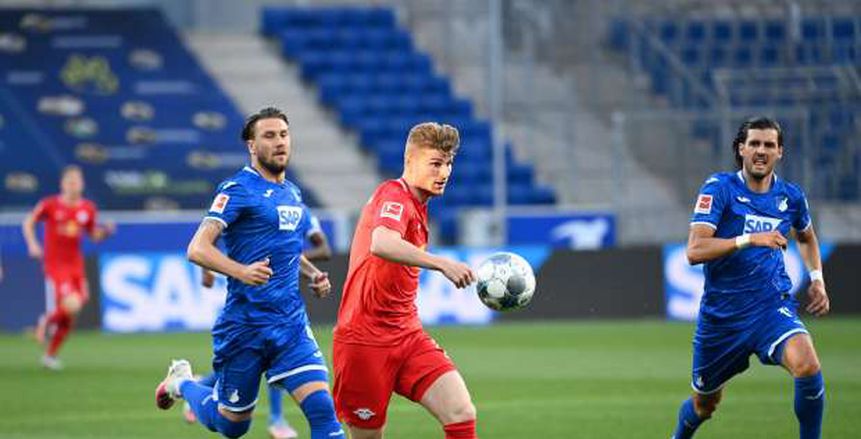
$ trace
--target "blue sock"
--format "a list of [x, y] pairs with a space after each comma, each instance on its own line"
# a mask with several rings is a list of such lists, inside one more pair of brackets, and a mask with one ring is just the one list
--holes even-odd
[[311, 432], [311, 439], [322, 439], [345, 438], [344, 432], [336, 417], [334, 407], [333, 401], [329, 392], [325, 390], [319, 390], [307, 396], [302, 402], [300, 406], [308, 421]]
[[213, 388], [204, 386], [192, 380], [186, 380], [180, 386], [180, 392], [195, 414], [199, 423], [211, 431], [220, 433], [226, 437], [231, 438], [238, 438], [247, 432], [250, 427], [251, 419], [238, 422], [233, 422], [221, 415], [218, 411], [218, 405], [212, 398]]
[[821, 430], [825, 400], [825, 388], [822, 373], [818, 372], [816, 375], [795, 379], [795, 396], [794, 409], [800, 425], [800, 439], [819, 439], [821, 436]]
[[671, 439], [687, 439], [692, 438], [696, 430], [703, 421], [696, 413], [694, 407], [693, 400], [689, 398], [683, 402], [679, 410], [677, 427]]
[[198, 384], [208, 387], [215, 387], [215, 384], [217, 380], [217, 377], [215, 373], [210, 373], [202, 378], [198, 380], [197, 379]]
[[186, 380], [180, 386], [180, 392], [183, 398], [187, 401], [199, 422], [211, 431], [217, 431], [215, 425], [215, 420], [216, 416], [220, 416], [217, 411], [217, 404], [212, 398], [213, 389], [192, 380]]
[[283, 411], [282, 407], [283, 393], [280, 387], [274, 384], [268, 384], [269, 394], [270, 413], [269, 424], [272, 425], [281, 422], [283, 418]]

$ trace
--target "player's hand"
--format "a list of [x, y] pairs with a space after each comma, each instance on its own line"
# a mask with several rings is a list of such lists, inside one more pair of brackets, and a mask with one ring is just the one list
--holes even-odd
[[103, 234], [107, 237], [113, 235], [116, 231], [117, 228], [115, 223], [114, 222], [110, 220], [106, 220], [102, 225]]
[[754, 233], [750, 235], [750, 241], [752, 246], [767, 247], [773, 249], [786, 249], [788, 241], [784, 235], [778, 231], [771, 231], [769, 232], [764, 232]]
[[810, 283], [808, 290], [808, 296], [809, 302], [805, 308], [807, 312], [818, 317], [827, 314], [830, 310], [830, 301], [825, 288], [824, 282], [820, 280], [815, 280]]
[[331, 290], [331, 283], [328, 277], [328, 272], [319, 272], [315, 274], [309, 286], [318, 298], [322, 298], [326, 297], [330, 294]]
[[37, 244], [33, 244], [35, 245], [28, 246], [28, 254], [31, 258], [38, 259], [42, 259], [43, 255], [42, 247]]
[[212, 288], [214, 284], [215, 280], [215, 276], [213, 272], [209, 270], [205, 269], [202, 272], [201, 284], [206, 288]]
[[467, 264], [458, 261], [443, 259], [441, 262], [441, 266], [440, 270], [444, 276], [450, 280], [457, 288], [464, 288], [475, 281], [475, 275], [471, 269]]
[[269, 258], [245, 266], [241, 272], [237, 277], [243, 283], [250, 285], [258, 286], [263, 285], [269, 281], [270, 277], [274, 274], [273, 270], [269, 267]]

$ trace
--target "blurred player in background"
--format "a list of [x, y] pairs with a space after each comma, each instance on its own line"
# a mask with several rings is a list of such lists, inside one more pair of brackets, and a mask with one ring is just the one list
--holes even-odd
[[732, 146], [739, 172], [715, 174], [706, 180], [696, 201], [687, 248], [688, 259], [693, 264], [705, 263], [705, 286], [693, 346], [692, 397], [681, 405], [674, 439], [690, 438], [701, 423], [711, 417], [721, 399], [724, 385], [734, 376], [748, 369], [750, 355], [755, 353], [763, 364], [783, 366], [795, 379], [795, 409], [802, 439], [820, 438], [825, 398], [825, 389], [819, 361], [808, 331], [796, 313], [798, 302], [790, 293], [792, 286], [784, 265], [783, 256], [789, 235], [794, 231], [801, 256], [810, 275], [807, 311], [817, 317], [828, 313], [830, 305], [824, 282], [818, 243], [804, 193], [799, 187], [778, 177], [773, 170], [783, 156], [783, 136], [779, 123], [767, 118], [756, 118], [743, 123]]
[[443, 426], [446, 438], [476, 438], [476, 411], [463, 379], [445, 352], [422, 328], [415, 303], [420, 268], [438, 270], [460, 289], [474, 282], [475, 276], [467, 264], [425, 252], [428, 241], [427, 202], [432, 197], [442, 195], [452, 171], [453, 161], [459, 145], [459, 131], [448, 125], [424, 123], [412, 128], [406, 141], [404, 172], [401, 178], [384, 182], [378, 187], [362, 211], [352, 243], [349, 268], [334, 334], [333, 361], [335, 372], [334, 394], [339, 417], [348, 424], [353, 439], [382, 438], [390, 395], [395, 392], [425, 407]]
[[[111, 223], [97, 225], [97, 208], [91, 201], [83, 198], [84, 184], [83, 172], [79, 166], [71, 165], [64, 168], [61, 175], [60, 194], [43, 198], [25, 219], [22, 228], [30, 257], [43, 260], [46, 279], [46, 313], [40, 316], [36, 330], [36, 338], [41, 344], [50, 339], [41, 361], [44, 366], [54, 371], [63, 367], [56, 355], [72, 328], [75, 318], [89, 298], [88, 288], [85, 275], [83, 253], [81, 247], [81, 236], [86, 232], [94, 242], [99, 242], [114, 233], [116, 227]], [[40, 221], [45, 221], [45, 241], [44, 252], [36, 236], [36, 223]]]
[[[299, 289], [300, 273], [311, 279], [311, 288], [319, 298], [328, 295], [331, 289], [327, 274], [318, 269], [302, 255], [304, 238], [310, 225], [298, 188], [284, 178], [291, 151], [289, 127], [286, 115], [276, 108], [266, 108], [249, 117], [241, 133], [251, 157], [251, 163], [219, 186], [218, 193], [188, 248], [188, 259], [202, 267], [224, 274], [229, 278], [226, 304], [213, 329], [214, 367], [217, 378], [214, 388], [194, 382], [190, 364], [185, 360], [173, 361], [164, 380], [156, 388], [156, 400], [158, 408], [167, 409], [180, 397], [189, 403], [198, 421], [209, 429], [231, 438], [240, 437], [248, 431], [256, 402], [261, 375], [265, 372], [269, 383], [285, 388], [301, 408], [310, 425], [311, 439], [344, 438], [344, 433], [336, 418], [328, 384], [327, 367], [309, 325], [309, 321]], [[223, 232], [227, 254], [222, 253], [215, 244]]]
[[[298, 437], [298, 433], [288, 423], [283, 413], [283, 392], [277, 385], [268, 384], [269, 403], [270, 407], [268, 433], [272, 439], [292, 439]], [[314, 262], [330, 260], [332, 253], [326, 235], [323, 231], [318, 218], [307, 208], [305, 210], [310, 220], [310, 227], [307, 231], [303, 253], [308, 260]], [[216, 280], [213, 271], [202, 269], [202, 282], [204, 287], [211, 288]], [[209, 387], [214, 387], [217, 380], [216, 374], [212, 373], [198, 380], [199, 384]], [[196, 418], [189, 404], [185, 402], [183, 413], [185, 420], [190, 423], [196, 423]]]

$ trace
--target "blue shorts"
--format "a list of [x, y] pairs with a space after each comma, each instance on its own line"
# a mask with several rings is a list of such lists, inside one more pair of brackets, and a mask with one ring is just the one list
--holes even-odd
[[723, 330], [719, 328], [698, 326], [694, 337], [692, 378], [691, 385], [694, 391], [701, 394], [708, 394], [717, 392], [734, 376], [749, 368], [749, 356], [755, 353], [763, 365], [776, 365], [780, 364], [786, 340], [795, 334], [808, 332], [796, 313], [796, 301], [784, 299], [783, 303], [763, 315], [751, 325], [741, 329]]
[[213, 393], [213, 399], [226, 409], [235, 412], [243, 412], [251, 409], [256, 405], [261, 375], [265, 372], [269, 383], [279, 385], [290, 393], [303, 384], [314, 381], [328, 381], [328, 370], [323, 356], [308, 325], [282, 325], [256, 326], [236, 324], [223, 324], [213, 331], [214, 356], [213, 366], [217, 379]]

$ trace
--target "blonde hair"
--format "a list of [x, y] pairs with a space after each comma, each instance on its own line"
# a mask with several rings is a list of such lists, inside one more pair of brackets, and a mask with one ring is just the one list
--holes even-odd
[[460, 145], [460, 139], [458, 130], [452, 126], [447, 124], [441, 124], [434, 122], [423, 122], [412, 127], [409, 133], [406, 144], [406, 151], [409, 152], [412, 147], [430, 148], [438, 150], [448, 154], [455, 155]]

